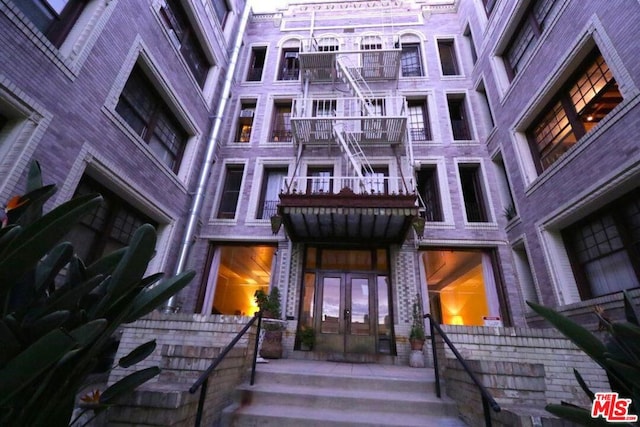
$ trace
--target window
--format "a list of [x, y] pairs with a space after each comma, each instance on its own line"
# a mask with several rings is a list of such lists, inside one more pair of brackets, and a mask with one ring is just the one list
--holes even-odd
[[211, 65], [202, 48], [194, 30], [187, 17], [185, 11], [180, 4], [179, 0], [165, 0], [167, 5], [162, 7], [161, 11], [166, 24], [169, 29], [175, 37], [179, 50], [200, 87], [204, 87], [207, 75]]
[[13, 3], [30, 19], [34, 26], [40, 30], [56, 47], [60, 47], [77, 21], [89, 0], [18, 0]]
[[363, 105], [366, 111], [363, 111], [363, 116], [367, 116], [362, 121], [362, 135], [365, 140], [381, 140], [386, 134], [384, 124], [384, 119], [380, 118], [386, 114], [385, 99], [372, 99], [367, 104]]
[[[540, 303], [532, 270], [531, 270], [529, 258], [524, 243], [521, 243], [513, 247], [514, 262], [523, 296], [525, 301], [531, 301], [535, 303]], [[527, 311], [532, 313], [532, 309], [527, 307]]]
[[234, 219], [239, 198], [240, 190], [242, 182], [244, 167], [243, 165], [227, 165], [222, 194], [219, 208], [217, 218], [222, 219]]
[[116, 106], [116, 111], [141, 138], [146, 142], [157, 157], [176, 173], [188, 138], [187, 134], [160, 95], [146, 76], [139, 65], [135, 65], [126, 83]]
[[283, 187], [283, 182], [287, 175], [287, 168], [267, 168], [264, 172], [259, 205], [257, 216], [258, 219], [268, 219], [277, 214], [277, 206], [279, 202], [279, 195]]
[[464, 95], [458, 94], [451, 95], [447, 95], [448, 108], [452, 130], [454, 140], [472, 140], [471, 136], [469, 120], [465, 104], [465, 99]]
[[476, 90], [481, 100], [481, 104], [486, 120], [490, 126], [490, 130], [495, 127], [495, 123], [492, 111], [490, 106], [485, 87], [483, 80], [479, 85]]
[[254, 47], [251, 51], [251, 60], [249, 69], [247, 77], [247, 81], [261, 81], [264, 67], [267, 49], [266, 47]]
[[438, 181], [437, 168], [434, 166], [427, 166], [420, 169], [417, 174], [417, 186], [419, 194], [425, 206], [424, 217], [426, 221], [433, 222], [438, 222], [443, 221], [443, 216]]
[[332, 118], [336, 116], [336, 100], [313, 100], [313, 117], [321, 117], [328, 118], [325, 120], [317, 120], [312, 123], [312, 132], [314, 132], [316, 140], [325, 140], [333, 138], [333, 131], [334, 131]]
[[299, 48], [284, 48], [282, 52], [280, 72], [278, 76], [278, 80], [298, 80], [299, 76], [300, 69], [299, 62]]
[[509, 221], [517, 216], [517, 212], [507, 174], [505, 165], [501, 153], [499, 153], [497, 157], [492, 160], [496, 170], [498, 188], [500, 192], [500, 195], [503, 206], [503, 215], [507, 221]]
[[508, 319], [502, 315], [502, 308], [504, 299], [497, 258], [496, 249], [489, 248], [481, 250], [472, 250], [454, 247], [438, 250], [431, 249], [420, 253], [421, 261], [424, 267], [426, 282], [426, 288], [429, 293], [430, 312], [438, 323], [451, 325], [484, 326], [484, 316], [498, 317], [506, 323]]
[[285, 102], [277, 102], [274, 104], [274, 108], [272, 128], [272, 141], [281, 142], [288, 142], [292, 141], [292, 130], [290, 121], [292, 104], [290, 100]]
[[211, 246], [209, 252], [206, 272], [201, 285], [196, 311], [202, 314], [218, 314], [252, 316], [258, 311], [253, 295], [258, 290], [262, 290], [268, 293], [271, 280], [272, 261], [276, 251], [276, 247], [257, 243], [247, 243], [243, 244], [230, 244]]
[[317, 46], [317, 51], [322, 52], [335, 52], [339, 50], [339, 42], [336, 38], [332, 37], [325, 37], [320, 39]]
[[459, 72], [453, 40], [438, 40], [437, 42], [438, 50], [440, 58], [442, 73], [444, 75], [458, 75]]
[[401, 75], [404, 77], [413, 77], [422, 76], [423, 74], [421, 63], [420, 50], [419, 52], [420, 44], [402, 44], [401, 61]]
[[416, 99], [407, 101], [411, 137], [413, 141], [428, 141], [432, 140], [428, 110], [426, 97], [425, 99]]
[[389, 174], [388, 167], [374, 167], [369, 170], [363, 170], [362, 172], [364, 176], [364, 188], [365, 192], [372, 194], [378, 194], [383, 195], [388, 194], [389, 190], [388, 179]]
[[225, 22], [227, 16], [229, 12], [229, 9], [227, 5], [226, 0], [212, 0], [212, 4], [215, 12], [216, 17], [221, 27], [224, 27]]
[[333, 188], [332, 175], [333, 177], [333, 167], [330, 166], [324, 167], [317, 166], [319, 167], [309, 167], [307, 171], [307, 175], [309, 178], [307, 182], [307, 188], [306, 192], [309, 194], [322, 193], [331, 193]]
[[482, 0], [487, 16], [491, 15], [497, 0]]
[[383, 76], [384, 53], [379, 52], [382, 48], [382, 39], [378, 36], [364, 36], [361, 42], [361, 50], [366, 51], [362, 53], [362, 68], [361, 73], [364, 78], [379, 78]]
[[469, 26], [467, 26], [463, 34], [466, 38], [469, 46], [472, 60], [472, 61], [474, 65], [477, 61], [477, 53], [475, 47], [473, 36], [471, 30]]
[[617, 105], [623, 100], [612, 73], [601, 54], [596, 50], [584, 61], [568, 83], [543, 110], [543, 114], [538, 117], [527, 130], [527, 134], [538, 171], [543, 171], [556, 161], [610, 112]]
[[623, 290], [640, 286], [640, 187], [562, 231], [563, 237], [582, 299], [587, 299]]
[[483, 192], [480, 166], [477, 164], [459, 164], [459, 170], [460, 180], [467, 222], [488, 222], [488, 217]]
[[250, 142], [251, 135], [254, 115], [255, 115], [256, 104], [255, 102], [243, 101], [241, 103], [241, 107], [239, 115], [238, 126], [236, 137], [236, 142]]
[[512, 79], [518, 74], [531, 56], [537, 43], [548, 24], [555, 15], [556, 7], [563, 2], [553, 0], [532, 0], [527, 8], [521, 20], [517, 26], [517, 30], [510, 40], [503, 55], [508, 75]]
[[87, 265], [108, 253], [128, 245], [135, 231], [144, 223], [148, 223], [157, 228], [158, 224], [140, 212], [95, 180], [85, 175], [81, 180], [73, 197], [93, 193], [100, 193], [103, 198], [102, 203], [95, 209], [91, 215], [87, 215], [72, 229], [69, 239], [74, 243], [74, 248], [80, 257]]

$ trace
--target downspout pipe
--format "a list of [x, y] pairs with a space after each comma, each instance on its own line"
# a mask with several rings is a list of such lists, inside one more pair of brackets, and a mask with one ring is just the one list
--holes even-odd
[[[242, 42], [251, 11], [251, 0], [246, 0], [243, 12], [234, 42], [220, 98], [220, 102], [215, 113], [208, 140], [206, 152], [202, 165], [195, 194], [190, 208], [188, 220], [179, 252], [175, 273], [177, 275], [184, 271], [189, 252], [195, 238], [194, 234], [200, 212], [213, 163], [219, 135], [222, 125], [222, 121], [229, 97]], [[177, 308], [177, 301], [176, 296], [172, 296], [165, 304], [165, 312], [170, 313], [175, 312]]]

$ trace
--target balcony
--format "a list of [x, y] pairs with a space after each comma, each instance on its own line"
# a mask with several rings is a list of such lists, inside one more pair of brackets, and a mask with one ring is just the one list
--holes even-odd
[[343, 61], [347, 67], [362, 75], [368, 81], [375, 81], [396, 80], [399, 76], [401, 50], [393, 37], [378, 37], [369, 44], [363, 44], [360, 39], [352, 38], [344, 38], [340, 46], [333, 39], [318, 37], [302, 40], [299, 58], [301, 74], [307, 76], [311, 82], [323, 83], [336, 81], [339, 76], [336, 60]]
[[358, 241], [360, 243], [403, 243], [413, 221], [418, 215], [417, 197], [413, 181], [406, 181], [399, 177], [319, 177], [297, 177], [285, 179], [285, 189], [281, 192], [277, 218], [281, 220], [290, 239], [296, 242], [303, 242], [307, 241], [333, 243]]
[[[404, 97], [396, 96], [370, 100], [368, 109], [374, 111], [375, 115], [368, 115], [365, 103], [362, 99], [354, 97], [343, 97], [337, 98], [325, 97], [321, 99], [311, 98], [300, 98], [293, 101], [291, 122], [292, 128], [298, 142], [308, 145], [325, 145], [336, 140], [334, 131], [350, 133], [359, 144], [401, 144], [405, 137], [407, 122]], [[319, 111], [318, 105], [323, 105], [323, 111]]]

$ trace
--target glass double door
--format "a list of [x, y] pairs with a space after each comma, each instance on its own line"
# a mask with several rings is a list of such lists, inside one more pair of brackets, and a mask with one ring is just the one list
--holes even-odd
[[325, 272], [318, 275], [317, 280], [317, 301], [315, 317], [317, 322], [316, 349], [321, 352], [332, 353], [358, 353], [371, 354], [376, 353], [377, 336], [378, 300], [376, 281], [376, 275], [363, 273], [329, 273]]

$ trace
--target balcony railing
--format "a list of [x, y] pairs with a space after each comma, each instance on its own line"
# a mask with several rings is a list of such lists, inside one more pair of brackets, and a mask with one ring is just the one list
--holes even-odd
[[349, 190], [355, 195], [377, 195], [386, 196], [415, 194], [415, 185], [413, 179], [409, 178], [378, 176], [370, 176], [360, 177], [356, 176], [340, 177], [329, 177], [306, 176], [302, 177], [289, 177], [284, 179], [284, 187], [281, 191], [285, 194], [292, 194], [313, 196], [317, 196], [337, 194], [344, 194], [345, 190]]

